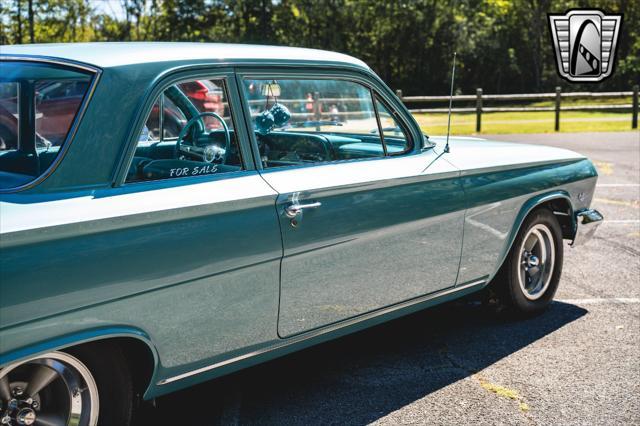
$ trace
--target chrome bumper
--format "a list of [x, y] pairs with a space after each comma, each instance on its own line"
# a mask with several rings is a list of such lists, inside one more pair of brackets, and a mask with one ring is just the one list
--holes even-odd
[[584, 244], [592, 238], [597, 228], [602, 222], [604, 218], [596, 209], [588, 209], [587, 210], [583, 210], [576, 213], [576, 232], [573, 240], [570, 245], [573, 247]]

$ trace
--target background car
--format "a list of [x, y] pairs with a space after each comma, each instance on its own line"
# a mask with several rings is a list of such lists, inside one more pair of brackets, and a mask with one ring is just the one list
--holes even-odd
[[[76, 114], [88, 87], [88, 83], [84, 81], [49, 81], [45, 80], [39, 82], [35, 87], [36, 134], [41, 145], [60, 145], [64, 138]], [[16, 118], [18, 114], [18, 99], [16, 91], [5, 85], [0, 96], [0, 138], [5, 149], [16, 148], [18, 128], [18, 122]]]
[[[178, 85], [200, 111], [204, 111], [213, 112], [223, 116], [225, 112], [225, 107], [222, 101], [223, 95], [223, 90], [212, 82], [208, 80], [194, 80], [196, 81], [185, 82]], [[203, 117], [208, 128], [215, 128], [220, 126], [220, 122], [210, 117]]]

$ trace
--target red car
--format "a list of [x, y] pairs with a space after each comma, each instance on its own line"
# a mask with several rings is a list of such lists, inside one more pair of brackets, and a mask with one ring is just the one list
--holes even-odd
[[[211, 81], [207, 80], [196, 80], [179, 84], [180, 88], [194, 104], [199, 111], [214, 112], [224, 117], [225, 107], [222, 101], [223, 97], [223, 89], [219, 87]], [[204, 117], [205, 123], [209, 129], [220, 127], [220, 122], [212, 117]]]
[[[80, 105], [88, 83], [83, 81], [65, 82], [41, 83], [36, 89], [36, 128], [40, 145], [46, 145], [47, 141], [54, 145], [60, 145], [63, 140]], [[223, 95], [222, 89], [210, 81], [206, 80], [197, 80], [178, 85], [199, 110], [214, 112], [224, 117], [225, 106], [222, 101]], [[17, 93], [0, 94], [0, 149], [15, 149], [17, 137]], [[174, 105], [165, 105], [165, 137], [177, 137], [186, 120]], [[221, 125], [214, 117], [204, 117], [208, 128], [217, 128]], [[157, 117], [158, 113], [156, 106], [150, 115]], [[148, 129], [154, 134], [157, 129]], [[43, 117], [52, 118], [42, 121]]]

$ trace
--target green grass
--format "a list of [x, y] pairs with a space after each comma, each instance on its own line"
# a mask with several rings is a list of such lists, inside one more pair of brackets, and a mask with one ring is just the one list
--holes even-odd
[[[451, 128], [451, 134], [455, 135], [486, 134], [533, 133], [554, 132], [555, 115], [554, 111], [542, 111], [538, 112], [495, 112], [482, 114], [482, 128], [480, 133], [475, 132], [476, 117], [475, 113], [452, 113]], [[560, 121], [560, 132], [566, 132], [630, 131], [631, 131], [631, 113], [574, 111], [561, 112]], [[414, 116], [425, 133], [431, 135], [445, 135], [447, 130], [447, 114], [441, 113], [419, 113]]]
[[[562, 99], [561, 106], [593, 105], [619, 105], [626, 104], [628, 105], [632, 103], [632, 96], [628, 97], [599, 98], [568, 98]], [[541, 101], [529, 103], [528, 106], [545, 107], [555, 107], [555, 100], [544, 100], [546, 101]]]

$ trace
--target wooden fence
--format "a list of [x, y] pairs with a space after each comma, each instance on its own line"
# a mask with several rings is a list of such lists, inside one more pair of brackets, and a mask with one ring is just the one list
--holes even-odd
[[[618, 92], [580, 92], [562, 93], [560, 87], [556, 87], [555, 93], [519, 94], [511, 94], [489, 95], [484, 94], [481, 88], [476, 89], [476, 95], [459, 95], [453, 96], [453, 101], [475, 102], [475, 107], [457, 108], [452, 108], [452, 112], [476, 112], [476, 132], [481, 132], [482, 112], [517, 112], [540, 111], [555, 111], [555, 131], [559, 131], [561, 111], [623, 110], [631, 110], [631, 129], [638, 129], [638, 116], [639, 86], [635, 85], [632, 91]], [[562, 99], [579, 98], [583, 99], [612, 98], [619, 98], [632, 96], [632, 104], [594, 104], [562, 106]], [[532, 101], [535, 100], [554, 100], [556, 105], [547, 107], [518, 106], [500, 107], [483, 107], [483, 101]], [[396, 95], [406, 104], [437, 102], [449, 101], [449, 96], [403, 96], [402, 91], [397, 90]], [[448, 112], [448, 108], [410, 108], [411, 113], [420, 113], [431, 112], [444, 113]]]

